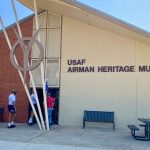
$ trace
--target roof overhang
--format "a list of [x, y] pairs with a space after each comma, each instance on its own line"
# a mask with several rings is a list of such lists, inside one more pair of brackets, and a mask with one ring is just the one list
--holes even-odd
[[[129, 24], [116, 18], [106, 14], [102, 12], [88, 6], [78, 2], [75, 0], [36, 0], [38, 9], [39, 11], [42, 10], [47, 10], [52, 13], [55, 13], [61, 15], [67, 16], [80, 21], [87, 24], [106, 30], [112, 32], [122, 35], [126, 36], [133, 39], [148, 43], [150, 44], [150, 32], [148, 32], [137, 27]], [[34, 10], [34, 7], [33, 0], [17, 0], [27, 7], [33, 10]]]

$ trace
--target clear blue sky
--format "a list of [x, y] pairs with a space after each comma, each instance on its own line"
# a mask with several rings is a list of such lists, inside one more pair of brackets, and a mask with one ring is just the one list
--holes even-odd
[[[11, 0], [0, 0], [0, 16], [1, 16], [5, 26], [7, 26], [15, 22], [15, 19], [13, 14], [13, 10], [11, 4]], [[19, 13], [18, 18], [21, 19], [31, 14], [32, 14], [31, 10], [28, 9], [19, 3], [15, 0], [14, 0], [17, 11], [17, 13], [18, 15]]]
[[[137, 26], [145, 30], [150, 31], [150, 0], [77, 0], [79, 1], [90, 6], [102, 11], [108, 14], [118, 18], [136, 26]], [[11, 4], [11, 0], [1, 0], [0, 5], [0, 15], [2, 18], [5, 25], [6, 27], [14, 22], [14, 16], [13, 16]], [[17, 14], [19, 14], [19, 19], [21, 19], [33, 13], [31, 11], [15, 1], [15, 3], [17, 10]]]

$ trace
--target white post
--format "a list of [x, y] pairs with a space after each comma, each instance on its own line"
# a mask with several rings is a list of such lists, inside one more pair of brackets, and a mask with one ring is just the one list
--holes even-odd
[[[33, 78], [32, 73], [30, 70], [29, 73], [30, 77], [34, 92], [37, 102], [38, 112], [39, 112], [40, 118], [44, 132], [45, 130], [45, 128], [43, 116], [41, 110], [41, 108], [39, 102], [38, 96], [36, 91], [35, 84]], [[13, 8], [13, 10], [16, 22], [18, 31], [20, 36], [21, 38], [22, 36], [22, 34], [18, 20], [18, 19], [15, 7], [14, 2], [14, 0], [11, 0]], [[28, 61], [28, 66], [30, 66], [29, 62]]]
[[[26, 92], [30, 103], [36, 118], [38, 125], [40, 130], [42, 130], [41, 123], [40, 122], [37, 114], [31, 99], [31, 97], [27, 87], [26, 83], [24, 83], [24, 79], [22, 74], [18, 69], [18, 72], [20, 76], [21, 80]], [[0, 23], [2, 27], [6, 40], [8, 44], [10, 51], [12, 47], [9, 39], [6, 31], [1, 18], [0, 16]], [[18, 66], [18, 63], [16, 57], [14, 56], [15, 61]]]
[[[43, 62], [41, 62], [41, 74], [42, 80], [43, 90], [44, 102], [44, 106], [45, 110], [44, 108], [45, 112], [45, 118], [47, 131], [49, 131], [49, 127], [48, 118], [47, 106], [46, 93], [45, 88], [44, 75]], [[34, 0], [34, 9], [35, 13], [36, 27], [37, 31], [39, 27], [38, 20], [37, 10], [36, 1]], [[38, 39], [40, 42], [40, 38], [38, 35]]]

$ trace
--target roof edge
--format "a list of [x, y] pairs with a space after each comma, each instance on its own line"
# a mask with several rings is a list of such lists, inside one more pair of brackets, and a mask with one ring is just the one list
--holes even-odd
[[127, 22], [122, 20], [110, 15], [99, 10], [89, 6], [80, 2], [76, 0], [60, 0], [62, 1], [69, 4], [79, 8], [87, 12], [88, 13], [90, 13], [97, 16], [105, 19], [105, 20], [113, 22], [113, 23], [121, 26], [132, 31], [140, 34], [149, 38], [150, 38], [150, 32], [145, 30], [141, 28], [131, 24]]
[[[21, 24], [31, 19], [35, 16], [34, 13], [30, 15], [20, 20], [19, 19], [19, 24]], [[4, 28], [6, 29], [7, 30], [8, 30], [15, 26], [16, 26], [16, 22], [13, 23], [8, 26]], [[2, 30], [1, 28], [0, 33], [3, 32], [3, 28]]]

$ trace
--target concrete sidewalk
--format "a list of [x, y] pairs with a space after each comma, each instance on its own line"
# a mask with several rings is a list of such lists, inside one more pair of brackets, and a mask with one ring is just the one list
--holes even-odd
[[[93, 150], [92, 148], [76, 147], [68, 146], [49, 144], [36, 144], [26, 143], [12, 142], [0, 141], [0, 147], [4, 150], [11, 150], [9, 149], [14, 150], [47, 150], [51, 149], [52, 150]], [[102, 150], [103, 149], [94, 149], [94, 150]]]
[[133, 138], [128, 130], [121, 130], [113, 131], [112, 129], [94, 128], [89, 127], [83, 130], [81, 127], [72, 127], [56, 126], [52, 126], [49, 132], [43, 132], [38, 129], [37, 125], [31, 126], [31, 127], [26, 124], [17, 124], [17, 127], [12, 129], [8, 129], [6, 128], [7, 124], [5, 123], [0, 123], [0, 145], [1, 149], [5, 150], [9, 149], [14, 150], [31, 150], [29, 149], [36, 150], [46, 149], [59, 150], [57, 149], [66, 150], [119, 150], [150, 150], [150, 141], [138, 141], [134, 139]]

